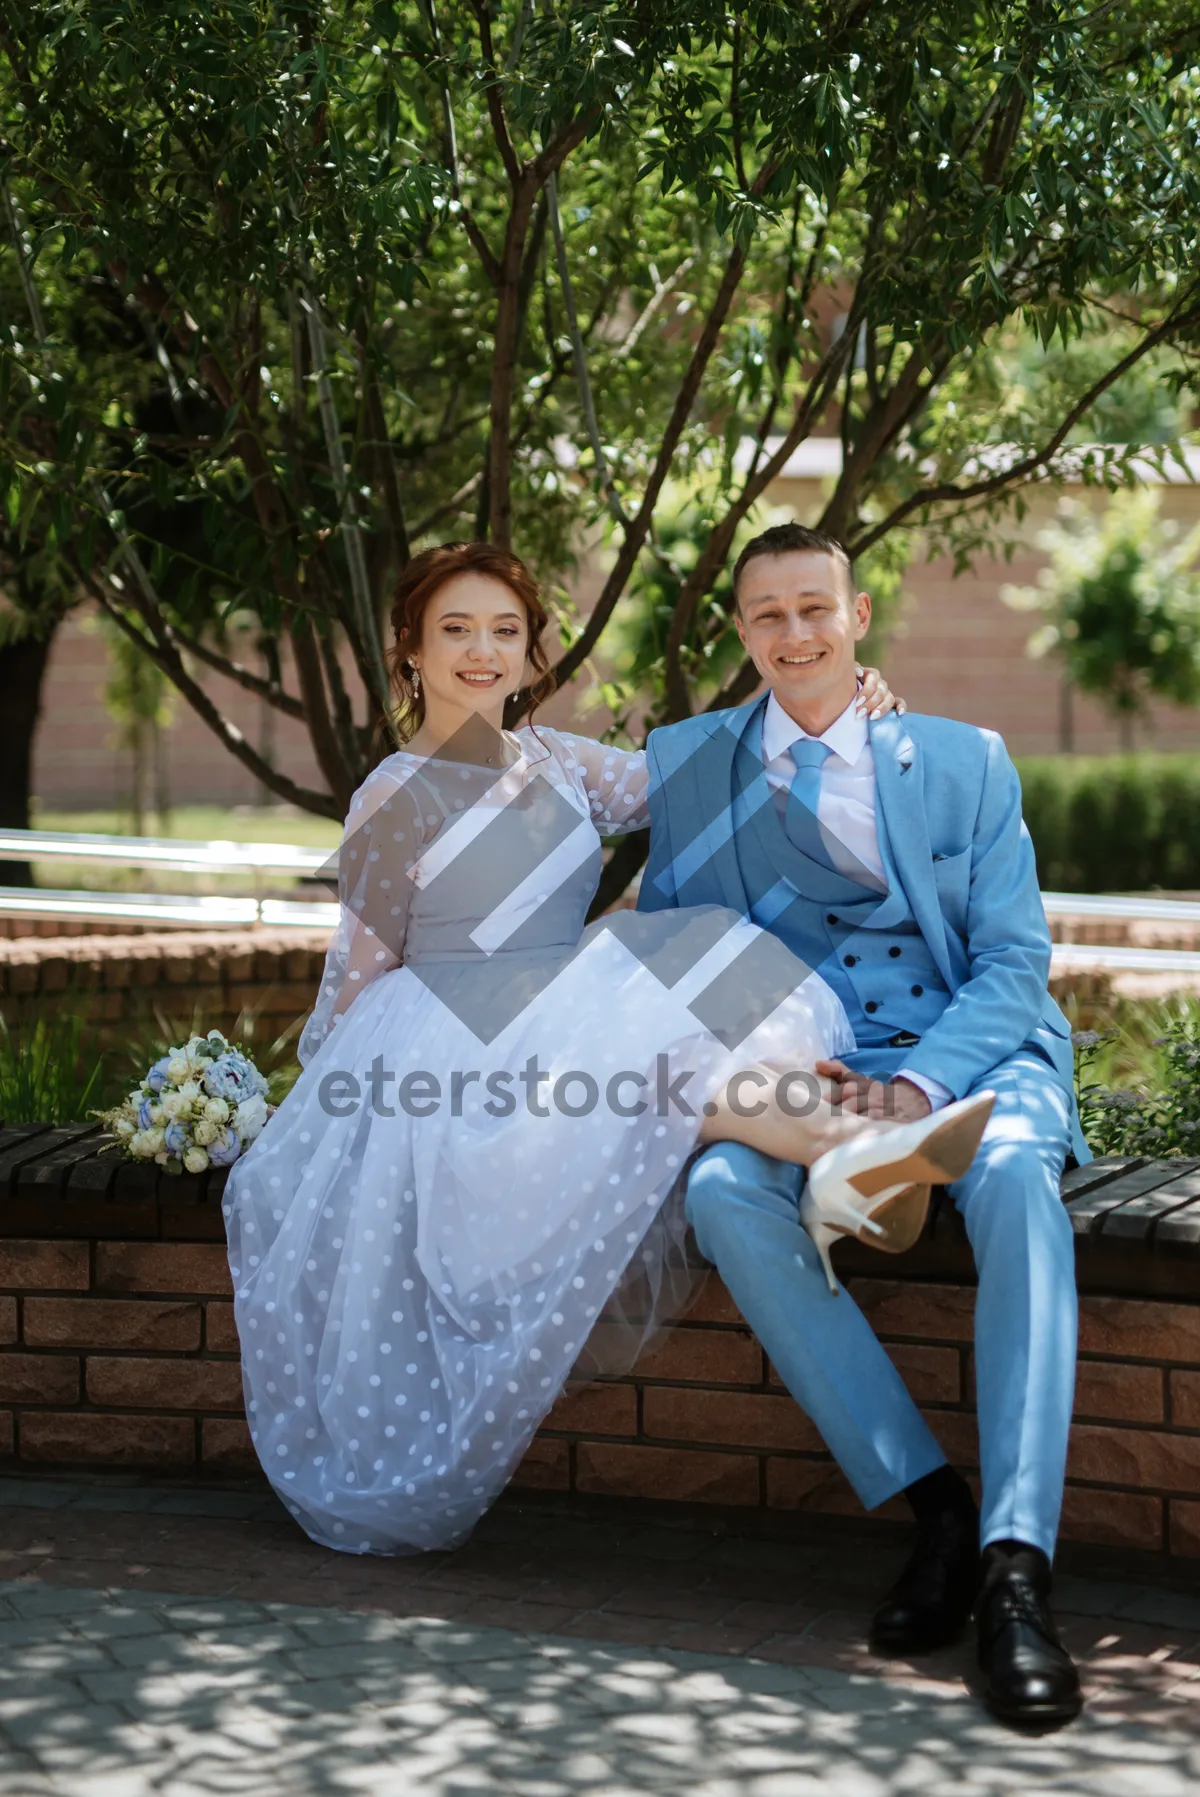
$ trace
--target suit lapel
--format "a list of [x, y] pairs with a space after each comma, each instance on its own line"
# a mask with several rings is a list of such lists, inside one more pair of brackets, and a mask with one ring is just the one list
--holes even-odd
[[[687, 766], [692, 784], [693, 815], [701, 825], [688, 859], [698, 852], [720, 891], [719, 902], [744, 915], [750, 907], [734, 844], [737, 828], [744, 814], [745, 800], [740, 797], [740, 763], [747, 741], [753, 744], [755, 725], [761, 740], [761, 714], [765, 707], [765, 699], [746, 706], [741, 716], [733, 721], [722, 720], [707, 738], [699, 752], [690, 755]], [[712, 812], [715, 796], [728, 793], [727, 807], [718, 817]], [[713, 902], [706, 893], [704, 899], [684, 897], [682, 903]], [[686, 878], [681, 884], [684, 891], [689, 882]]]
[[933, 872], [933, 861], [924, 802], [923, 781], [918, 749], [899, 718], [893, 714], [870, 725], [876, 780], [877, 802], [882, 813], [896, 874], [912, 908], [913, 916], [948, 986], [953, 989], [954, 982], [946, 945], [946, 929]]

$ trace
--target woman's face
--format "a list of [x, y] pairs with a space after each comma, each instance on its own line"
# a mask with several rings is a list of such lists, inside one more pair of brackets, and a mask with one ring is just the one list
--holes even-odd
[[456, 715], [480, 713], [499, 723], [506, 698], [520, 689], [525, 678], [529, 633], [525, 607], [508, 586], [496, 578], [476, 572], [463, 572], [446, 581], [431, 600], [423, 616], [420, 641], [406, 659], [419, 671], [427, 721], [436, 729], [440, 712], [449, 725]]

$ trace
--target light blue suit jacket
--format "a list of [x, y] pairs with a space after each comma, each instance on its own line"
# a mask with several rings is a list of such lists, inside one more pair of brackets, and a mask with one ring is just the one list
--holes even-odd
[[[1037, 880], [1033, 843], [1023, 822], [1019, 779], [999, 734], [951, 720], [914, 714], [891, 715], [870, 725], [878, 797], [896, 870], [919, 928], [952, 996], [943, 1014], [904, 1055], [905, 1064], [962, 1096], [1022, 1047], [1040, 1050], [1066, 1091], [1074, 1093], [1074, 1069], [1069, 1023], [1048, 992], [1051, 943]], [[647, 745], [650, 779], [651, 852], [641, 885], [639, 910], [671, 908], [680, 902], [672, 869], [687, 868], [685, 904], [716, 903], [748, 915], [750, 904], [731, 845], [738, 820], [732, 806], [735, 749], [766, 703], [765, 696], [732, 710], [703, 714], [651, 732]], [[1080, 1164], [1091, 1158], [1072, 1099], [1072, 1149]]]

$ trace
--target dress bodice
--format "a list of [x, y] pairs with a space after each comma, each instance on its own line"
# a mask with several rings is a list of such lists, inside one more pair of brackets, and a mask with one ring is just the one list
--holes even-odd
[[402, 963], [434, 973], [435, 968], [475, 970], [495, 960], [497, 973], [571, 952], [579, 941], [602, 868], [602, 837], [636, 830], [647, 824], [645, 756], [537, 725], [504, 734], [507, 765], [482, 766], [399, 750], [379, 764], [353, 799], [339, 856], [340, 919], [330, 947], [316, 1007], [300, 1039], [300, 1059], [307, 1062], [360, 989]]

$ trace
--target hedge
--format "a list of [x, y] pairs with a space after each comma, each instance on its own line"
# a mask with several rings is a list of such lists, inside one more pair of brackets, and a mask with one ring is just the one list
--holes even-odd
[[1035, 845], [1040, 886], [1050, 891], [1119, 892], [1155, 889], [1200, 891], [1200, 754], [1141, 754], [1095, 757], [1069, 755], [1021, 758], [1017, 763], [1022, 785], [1024, 815]]

